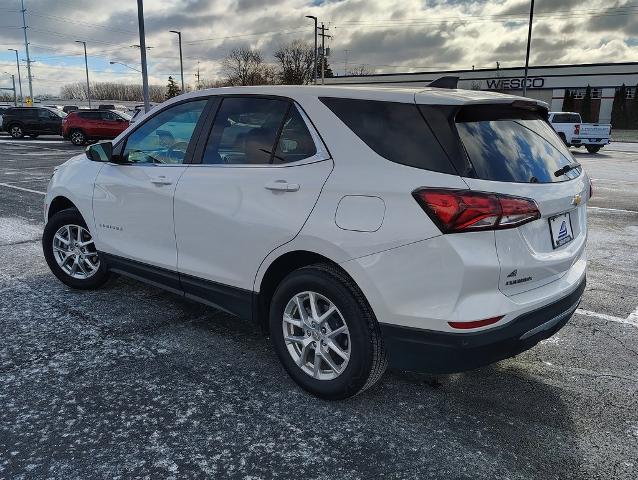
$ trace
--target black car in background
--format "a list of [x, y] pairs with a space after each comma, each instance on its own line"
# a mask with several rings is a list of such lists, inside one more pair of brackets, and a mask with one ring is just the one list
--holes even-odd
[[12, 137], [17, 139], [22, 138], [27, 135], [34, 139], [41, 134], [45, 134], [62, 135], [62, 120], [67, 114], [57, 109], [42, 107], [11, 107], [4, 112], [3, 116], [2, 129], [8, 132]]

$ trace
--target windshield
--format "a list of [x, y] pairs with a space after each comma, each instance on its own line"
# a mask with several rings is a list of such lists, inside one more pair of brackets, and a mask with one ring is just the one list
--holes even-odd
[[119, 111], [118, 110], [117, 115], [118, 115], [125, 119], [125, 120], [130, 121], [132, 117], [129, 114]]
[[550, 183], [564, 181], [580, 176], [581, 168], [575, 168], [557, 177], [554, 173], [566, 165], [576, 163], [571, 154], [547, 122], [540, 118], [527, 115], [525, 119], [504, 119], [456, 122], [457, 129], [475, 173], [476, 178], [507, 182], [538, 183]]
[[53, 113], [59, 117], [63, 118], [67, 116], [67, 113], [64, 112], [60, 110], [53, 108], [47, 108], [48, 111]]

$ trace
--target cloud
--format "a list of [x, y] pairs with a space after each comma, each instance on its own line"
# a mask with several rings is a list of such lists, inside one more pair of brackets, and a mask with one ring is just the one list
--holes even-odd
[[[312, 43], [312, 22], [304, 15], [315, 15], [328, 26], [334, 71], [342, 74], [346, 56], [350, 65], [364, 64], [380, 73], [422, 70], [426, 68], [444, 69], [493, 67], [498, 60], [502, 67], [519, 66], [524, 61], [530, 0], [153, 0], [144, 0], [147, 40], [150, 82], [164, 84], [169, 74], [179, 74], [178, 38], [168, 30], [182, 30], [186, 83], [194, 84], [198, 67], [203, 80], [213, 80], [219, 76], [221, 59], [234, 47], [246, 45], [261, 49], [266, 59], [273, 62], [272, 53], [282, 43], [296, 38]], [[28, 32], [33, 60], [35, 93], [56, 92], [64, 83], [84, 81], [83, 51], [74, 40], [86, 40], [91, 78], [96, 81], [140, 82], [139, 73], [108, 62], [118, 61], [139, 69], [140, 51], [129, 46], [138, 43], [136, 2], [78, 0], [28, 0], [27, 5]], [[533, 64], [574, 63], [592, 61], [632, 61], [634, 56], [631, 46], [638, 42], [638, 25], [630, 1], [588, 0], [536, 0], [531, 60]], [[7, 48], [18, 48], [25, 57], [21, 28], [0, 28], [0, 43]], [[21, 27], [21, 14], [8, 5], [0, 23], [3, 27]], [[0, 66], [5, 70], [15, 69], [15, 57], [1, 49]]]

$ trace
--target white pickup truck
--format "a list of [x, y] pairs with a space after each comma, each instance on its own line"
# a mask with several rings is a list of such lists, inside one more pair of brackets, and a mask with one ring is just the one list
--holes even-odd
[[610, 143], [611, 124], [597, 124], [583, 123], [579, 113], [569, 112], [550, 112], [548, 120], [554, 129], [562, 139], [568, 146], [578, 147], [585, 146], [588, 152], [592, 153], [596, 153], [605, 145]]

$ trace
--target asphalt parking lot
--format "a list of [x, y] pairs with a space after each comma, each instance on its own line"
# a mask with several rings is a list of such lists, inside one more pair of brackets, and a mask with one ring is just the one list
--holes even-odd
[[157, 289], [118, 277], [96, 292], [73, 292], [56, 280], [45, 265], [40, 245], [43, 194], [53, 168], [81, 150], [53, 138], [17, 141], [0, 136], [0, 478], [261, 478], [348, 479], [352, 478], [521, 479], [637, 479], [638, 470], [638, 144], [613, 144], [594, 155], [574, 153], [593, 179], [594, 195], [589, 210], [588, 285], [579, 310], [560, 333], [520, 356], [477, 371], [436, 377], [389, 371], [378, 386], [353, 399], [336, 403], [321, 401], [299, 390], [285, 373], [259, 329], [229, 316]]

